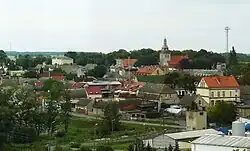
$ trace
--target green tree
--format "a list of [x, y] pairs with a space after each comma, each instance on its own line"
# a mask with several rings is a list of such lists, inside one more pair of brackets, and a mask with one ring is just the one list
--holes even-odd
[[58, 87], [57, 83], [53, 83], [51, 88], [48, 90], [46, 110], [47, 116], [47, 122], [46, 127], [47, 125], [48, 134], [51, 135], [55, 132], [56, 128], [56, 127], [58, 124], [58, 118], [60, 114], [60, 110], [61, 99], [61, 95], [62, 89], [58, 89]]
[[28, 71], [24, 73], [23, 77], [28, 78], [37, 78], [38, 76], [37, 72], [33, 71]]
[[195, 77], [188, 74], [182, 74], [178, 72], [174, 72], [166, 74], [165, 78], [164, 83], [168, 85], [172, 88], [175, 89], [176, 87], [183, 88], [186, 92], [190, 91], [191, 92], [196, 90], [196, 88], [195, 83], [196, 83], [198, 79]]
[[229, 61], [228, 59], [229, 63], [228, 61], [229, 66], [232, 66], [237, 64], [237, 55], [234, 47], [232, 47], [232, 49], [229, 54]]
[[183, 59], [179, 62], [180, 64], [180, 68], [183, 69], [192, 69], [193, 67], [193, 66], [192, 62], [188, 59]]
[[118, 103], [116, 102], [110, 102], [105, 108], [104, 113], [104, 117], [102, 122], [103, 124], [101, 125], [102, 131], [104, 134], [108, 134], [112, 131], [118, 131], [120, 128], [120, 118], [121, 116], [119, 112]]
[[221, 102], [216, 102], [216, 104], [215, 105], [208, 108], [208, 118], [213, 122], [215, 122], [219, 124], [226, 125], [231, 124], [236, 118], [237, 114], [237, 110], [236, 106], [232, 103], [227, 103], [223, 101], [219, 101]]
[[173, 151], [173, 148], [171, 144], [169, 144], [168, 151]]
[[176, 140], [175, 145], [174, 151], [180, 151], [178, 142]]
[[48, 79], [44, 81], [44, 86], [43, 84], [42, 90], [48, 92], [48, 90], [50, 90], [54, 84], [55, 85], [59, 87], [56, 87], [61, 90], [65, 87], [64, 86], [62, 82], [49, 78], [50, 79]]
[[70, 73], [68, 74], [66, 74], [66, 79], [69, 80], [76, 80], [74, 79], [78, 78], [76, 74]]
[[149, 143], [148, 142], [146, 149], [144, 150], [148, 151], [152, 151], [153, 150]]
[[74, 60], [74, 64], [78, 56], [78, 53], [76, 52], [70, 51], [64, 54], [64, 55], [68, 57], [73, 59]]
[[107, 72], [107, 68], [106, 67], [102, 65], [100, 65], [96, 66], [93, 70], [88, 71], [86, 75], [89, 76], [93, 76], [97, 78], [102, 78], [106, 73]]
[[130, 144], [128, 148], [128, 151], [134, 151], [134, 144]]
[[164, 151], [168, 151], [168, 148], [166, 147], [165, 146]]
[[52, 64], [52, 58], [51, 57], [47, 57], [45, 61], [45, 64], [50, 65]]
[[64, 126], [64, 131], [67, 132], [68, 132], [68, 126], [70, 122], [71, 118], [70, 112], [71, 112], [71, 98], [68, 90], [64, 90], [63, 93], [63, 102], [65, 103], [62, 103], [61, 108], [61, 121]]

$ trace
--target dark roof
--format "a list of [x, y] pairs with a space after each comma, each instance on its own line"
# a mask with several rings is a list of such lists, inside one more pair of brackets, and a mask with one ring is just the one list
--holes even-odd
[[171, 88], [167, 85], [163, 84], [147, 83], [139, 90], [139, 94], [141, 91], [141, 93], [145, 93], [160, 94], [169, 94], [176, 93], [174, 89]]
[[160, 83], [164, 83], [165, 77], [165, 75], [160, 76], [162, 75], [152, 75], [150, 76], [137, 76], [138, 83], [139, 82], [145, 82]]
[[182, 98], [180, 101], [180, 105], [182, 105], [186, 107], [191, 107], [192, 106], [192, 102], [196, 102], [195, 101], [198, 96], [199, 95], [192, 94], [194, 95], [186, 95], [183, 97]]
[[69, 89], [69, 91], [71, 98], [86, 98], [87, 97], [86, 92], [84, 88], [79, 88], [81, 89]]
[[104, 109], [108, 104], [108, 102], [106, 101], [97, 101], [99, 102], [94, 102], [93, 107], [94, 108]]
[[81, 98], [76, 104], [79, 106], [85, 106], [89, 104], [92, 100], [90, 99], [85, 98]]
[[[120, 109], [127, 108], [127, 107], [135, 109], [133, 108], [136, 108], [140, 103], [141, 105], [142, 100], [135, 98], [129, 98], [131, 99], [121, 100], [118, 102], [117, 102]], [[99, 102], [95, 102], [93, 105], [94, 108], [99, 108], [103, 109], [107, 106], [109, 102], [107, 101], [97, 101]]]

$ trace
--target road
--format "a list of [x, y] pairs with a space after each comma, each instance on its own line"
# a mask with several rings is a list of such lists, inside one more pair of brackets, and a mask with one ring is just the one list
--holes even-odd
[[[185, 126], [175, 125], [163, 124], [165, 125], [157, 123], [142, 122], [136, 121], [121, 120], [119, 121], [123, 123], [134, 124], [142, 125], [151, 126], [156, 126], [170, 128], [181, 129], [185, 129]], [[91, 119], [97, 119], [101, 120], [101, 118], [93, 116], [86, 115], [82, 114], [75, 113], [71, 113], [71, 115], [78, 117], [81, 117]]]

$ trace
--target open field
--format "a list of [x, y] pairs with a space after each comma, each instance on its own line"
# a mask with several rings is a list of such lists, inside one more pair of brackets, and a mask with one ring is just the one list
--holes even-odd
[[[68, 148], [70, 143], [74, 142], [81, 145], [82, 146], [87, 146], [92, 147], [95, 145], [109, 145], [113, 147], [115, 149], [126, 149], [131, 142], [133, 142], [136, 137], [142, 137], [143, 135], [142, 134], [156, 133], [165, 131], [166, 129], [165, 127], [155, 126], [150, 126], [138, 124], [125, 123], [121, 123], [122, 129], [121, 131], [114, 132], [110, 135], [108, 135], [104, 136], [99, 133], [98, 132], [98, 125], [96, 128], [97, 132], [95, 137], [94, 133], [95, 129], [94, 127], [95, 123], [100, 124], [101, 121], [97, 119], [92, 119], [80, 117], [74, 117], [73, 115], [70, 125], [69, 124], [68, 134], [61, 138], [53, 136], [52, 138], [46, 135], [40, 136], [38, 139], [38, 141], [32, 144], [24, 145], [14, 145], [20, 150], [27, 151], [31, 151], [35, 150], [37, 151], [44, 150], [44, 148], [48, 143], [52, 144], [52, 146], [59, 145], [65, 147], [65, 149]], [[94, 145], [93, 140], [96, 140]], [[59, 126], [59, 130], [60, 132], [60, 128]]]

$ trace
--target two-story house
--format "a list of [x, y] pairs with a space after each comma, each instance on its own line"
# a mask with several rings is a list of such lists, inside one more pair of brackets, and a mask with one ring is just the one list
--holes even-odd
[[209, 104], [213, 105], [218, 101], [237, 102], [235, 103], [240, 102], [240, 90], [239, 85], [235, 77], [233, 76], [212, 76], [208, 77], [203, 77], [199, 83], [198, 85], [196, 94], [198, 94]]

